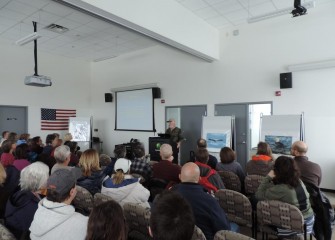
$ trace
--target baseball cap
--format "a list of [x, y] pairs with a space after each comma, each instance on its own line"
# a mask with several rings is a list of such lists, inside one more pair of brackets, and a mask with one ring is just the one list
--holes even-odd
[[73, 172], [67, 169], [59, 169], [50, 175], [47, 182], [47, 189], [53, 190], [59, 194], [62, 195], [68, 193], [75, 184], [76, 182], [75, 176], [74, 176]]
[[129, 169], [131, 164], [131, 161], [124, 158], [121, 158], [117, 160], [114, 166], [114, 170], [117, 171], [117, 170], [121, 170], [125, 173], [128, 172]]

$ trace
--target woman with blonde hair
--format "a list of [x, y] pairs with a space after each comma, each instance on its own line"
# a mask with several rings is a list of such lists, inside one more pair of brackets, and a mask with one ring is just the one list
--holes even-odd
[[99, 160], [99, 156], [98, 152], [94, 149], [89, 149], [85, 151], [84, 151], [81, 156], [79, 162], [79, 167], [80, 167], [82, 171], [82, 175], [77, 181], [77, 185], [78, 185], [85, 188], [86, 189], [93, 195], [96, 193], [101, 191], [101, 185], [103, 180], [106, 175], [103, 172], [100, 167]]
[[121, 158], [116, 161], [114, 168], [115, 172], [111, 178], [107, 177], [105, 179], [102, 186], [101, 193], [102, 193], [111, 197], [116, 201], [122, 206], [127, 202], [140, 204], [146, 207], [150, 207], [148, 200], [151, 193], [145, 188], [144, 188], [140, 182], [140, 178], [135, 178], [128, 174], [131, 165], [131, 161], [123, 158]]

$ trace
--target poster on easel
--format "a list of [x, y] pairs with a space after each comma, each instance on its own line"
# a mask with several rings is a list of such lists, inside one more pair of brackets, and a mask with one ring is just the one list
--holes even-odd
[[280, 154], [289, 155], [291, 151], [292, 144], [296, 141], [303, 140], [304, 133], [303, 120], [303, 114], [299, 115], [279, 115], [261, 116], [260, 141], [268, 143], [271, 149], [274, 154]]
[[206, 140], [207, 142], [207, 148], [209, 152], [216, 152], [216, 153], [220, 152], [221, 148], [226, 147], [232, 147], [232, 116], [217, 116], [213, 117], [203, 116], [202, 129], [202, 138]]
[[82, 142], [90, 142], [91, 140], [92, 125], [91, 123], [92, 119], [89, 117], [74, 117], [69, 119], [69, 131], [72, 135], [73, 139], [72, 138], [73, 141]]

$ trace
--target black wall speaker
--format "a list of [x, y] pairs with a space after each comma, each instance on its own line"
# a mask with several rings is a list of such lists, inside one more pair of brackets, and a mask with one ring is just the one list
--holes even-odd
[[105, 102], [113, 102], [113, 97], [112, 93], [105, 93]]
[[289, 73], [280, 73], [280, 89], [291, 88], [292, 88], [292, 72], [287, 72]]
[[153, 87], [152, 89], [153, 97], [154, 99], [161, 98], [161, 89], [157, 87]]

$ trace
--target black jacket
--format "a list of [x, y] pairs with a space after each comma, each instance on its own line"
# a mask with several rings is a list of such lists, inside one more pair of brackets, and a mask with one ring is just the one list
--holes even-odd
[[102, 182], [106, 175], [102, 170], [97, 171], [93, 172], [92, 172], [91, 176], [83, 176], [78, 179], [77, 180], [77, 185], [78, 185], [86, 189], [93, 195], [98, 192], [102, 192], [101, 191]]

